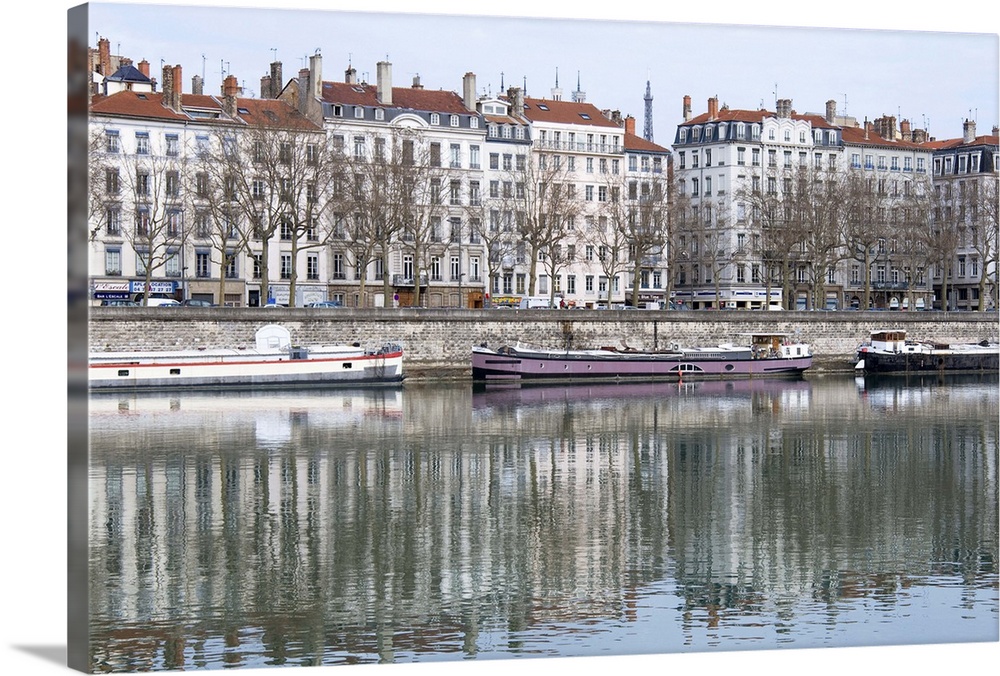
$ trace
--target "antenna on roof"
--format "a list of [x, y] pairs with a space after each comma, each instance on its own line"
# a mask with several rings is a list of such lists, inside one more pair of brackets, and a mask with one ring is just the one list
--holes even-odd
[[316, 49], [315, 47], [314, 55], [320, 55], [321, 53], [321, 49], [322, 48], [318, 47]]
[[501, 95], [504, 91], [504, 74], [502, 70], [501, 72], [500, 93]]
[[844, 106], [844, 115], [846, 118], [847, 114], [847, 103], [848, 99], [846, 93], [843, 93], [845, 103]]
[[277, 59], [276, 55], [277, 49], [275, 48], [271, 48], [270, 51], [272, 51], [272, 61], [276, 61]]

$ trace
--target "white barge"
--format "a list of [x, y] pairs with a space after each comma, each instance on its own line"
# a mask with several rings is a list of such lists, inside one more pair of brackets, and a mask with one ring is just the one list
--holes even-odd
[[345, 345], [293, 346], [287, 328], [272, 324], [261, 327], [256, 333], [256, 347], [243, 349], [239, 348], [136, 352], [92, 352], [89, 356], [88, 380], [91, 391], [127, 389], [161, 390], [176, 389], [221, 389], [389, 385], [403, 381], [403, 350], [399, 345], [387, 343], [375, 348], [364, 348], [357, 344]]

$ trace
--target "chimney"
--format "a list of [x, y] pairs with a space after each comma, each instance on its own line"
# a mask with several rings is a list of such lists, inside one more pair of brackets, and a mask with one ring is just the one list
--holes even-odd
[[182, 89], [182, 68], [179, 64], [173, 67], [173, 96], [172, 98], [174, 110], [181, 111]]
[[511, 115], [520, 117], [524, 115], [524, 100], [523, 89], [516, 87], [510, 87], [507, 92], [507, 96], [511, 103]]
[[271, 76], [262, 76], [260, 82], [260, 97], [263, 99], [269, 99], [274, 98], [273, 93], [271, 90], [272, 86]]
[[717, 118], [718, 114], [718, 97], [712, 97], [708, 99], [708, 114], [709, 120], [713, 120]]
[[792, 107], [792, 99], [778, 99], [776, 103], [776, 117], [786, 119], [791, 117]]
[[148, 78], [150, 76], [150, 72], [149, 61], [145, 60], [140, 61], [137, 68], [142, 74]]
[[110, 41], [106, 38], [101, 38], [98, 43], [99, 61], [99, 72], [105, 77], [111, 76], [111, 66]]
[[173, 75], [173, 67], [169, 65], [164, 65], [162, 69], [162, 91], [161, 98], [163, 105], [169, 108], [174, 108], [173, 98], [174, 94]]
[[268, 98], [277, 98], [278, 95], [283, 86], [282, 63], [283, 62], [277, 61], [270, 63], [270, 75], [269, 79], [270, 83], [269, 95]]
[[834, 124], [836, 119], [836, 101], [832, 99], [826, 102], [826, 111], [825, 118], [826, 122], [830, 124]]
[[635, 119], [632, 115], [625, 117], [624, 122], [625, 130], [626, 134], [635, 135]]
[[469, 110], [475, 111], [476, 107], [476, 78], [475, 74], [471, 72], [467, 72], [463, 78], [463, 98], [465, 107]]
[[691, 116], [691, 98], [688, 94], [683, 97], [683, 119], [685, 122], [690, 120]]
[[967, 144], [973, 142], [976, 137], [976, 122], [971, 120], [965, 120], [963, 127], [963, 142]]
[[317, 99], [322, 98], [322, 59], [321, 54], [317, 53], [310, 57], [310, 83], [311, 87], [310, 91], [312, 98]]
[[230, 75], [225, 78], [223, 85], [223, 106], [225, 113], [231, 117], [236, 117], [237, 110], [236, 99], [239, 90], [237, 77], [233, 75]]
[[413, 77], [412, 86], [413, 89], [423, 89], [423, 85], [420, 82], [420, 78], [419, 74]]
[[391, 63], [384, 61], [377, 62], [377, 99], [380, 104], [387, 105], [392, 105], [392, 86]]
[[310, 83], [310, 75], [311, 71], [307, 68], [303, 68], [299, 70], [298, 79], [298, 83], [299, 111], [304, 113], [307, 109], [309, 96], [311, 90]]
[[908, 142], [912, 141], [912, 132], [911, 125], [910, 121], [903, 119], [900, 124], [901, 136], [902, 140]]
[[357, 84], [357, 71], [353, 66], [349, 66], [345, 71], [345, 83], [350, 84]]
[[195, 75], [192, 79], [192, 93], [199, 96], [203, 95], [204, 91], [204, 82], [201, 76]]
[[1000, 132], [1000, 128], [998, 128], [995, 124], [992, 129], [992, 134], [993, 136], [997, 136]]
[[920, 144], [925, 143], [928, 139], [926, 130], [922, 129], [917, 129], [913, 131], [913, 142]]

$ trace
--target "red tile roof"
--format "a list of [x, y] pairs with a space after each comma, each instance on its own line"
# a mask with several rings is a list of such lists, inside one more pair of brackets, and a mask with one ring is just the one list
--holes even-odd
[[877, 146], [900, 149], [919, 149], [926, 146], [908, 141], [885, 139], [872, 130], [867, 130], [863, 127], [841, 127], [841, 136], [845, 145], [862, 145]]
[[[154, 120], [183, 122], [194, 120], [208, 124], [215, 123], [231, 123], [235, 120], [225, 116], [223, 102], [217, 97], [206, 95], [182, 94], [181, 103], [182, 109], [206, 111], [219, 115], [219, 118], [199, 117], [176, 111], [163, 104], [163, 93], [143, 93], [124, 91], [108, 96], [95, 96], [91, 103], [90, 110], [94, 114]], [[238, 111], [235, 121], [251, 125], [259, 124], [284, 128], [315, 130], [321, 129], [282, 100], [237, 98], [236, 103]]]
[[634, 134], [626, 133], [624, 139], [625, 150], [629, 151], [663, 153], [668, 153], [669, 149], [658, 145]]
[[[766, 118], [775, 117], [775, 113], [766, 109], [754, 110], [744, 110], [723, 108], [719, 110], [714, 118], [710, 118], [707, 112], [693, 118], [682, 124], [687, 125], [705, 124], [712, 122], [728, 122], [733, 121], [751, 123], [760, 123]], [[808, 121], [815, 128], [837, 128], [829, 123], [822, 115], [814, 114], [800, 114], [792, 112], [791, 119]]]
[[1000, 145], [1000, 136], [996, 135], [984, 135], [975, 137], [970, 143], [965, 143], [964, 138], [950, 139], [935, 141], [929, 141], [921, 144], [921, 147], [928, 148], [935, 150], [958, 148], [962, 146], [976, 146], [991, 145], [995, 146]]
[[[553, 123], [574, 124], [621, 129], [622, 127], [609, 119], [593, 104], [530, 98], [524, 98], [525, 106], [523, 116], [532, 122], [546, 122]], [[521, 111], [511, 111], [516, 114]]]
[[366, 106], [370, 107], [397, 108], [453, 114], [468, 114], [472, 112], [465, 107], [463, 99], [457, 94], [450, 91], [400, 87], [392, 87], [392, 103], [388, 105], [379, 103], [377, 96], [377, 86], [370, 84], [354, 84], [324, 81], [322, 89], [322, 101], [334, 104]]

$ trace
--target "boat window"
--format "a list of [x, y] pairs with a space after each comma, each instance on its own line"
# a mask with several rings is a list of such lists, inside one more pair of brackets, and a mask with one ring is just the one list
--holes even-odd
[[174, 368], [170, 369], [170, 375], [180, 375], [181, 371], [179, 368]]
[[119, 370], [118, 371], [118, 376], [122, 377], [123, 376], [128, 376], [129, 374], [129, 370], [125, 369], [121, 369]]
[[352, 363], [350, 362], [345, 362], [342, 367], [344, 369], [352, 369], [353, 367]]
[[731, 371], [736, 367], [732, 364], [726, 364], [725, 369], [727, 371]]

